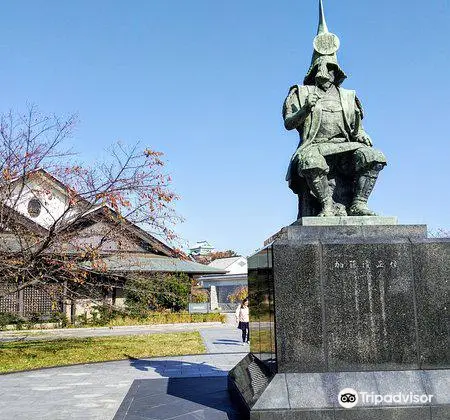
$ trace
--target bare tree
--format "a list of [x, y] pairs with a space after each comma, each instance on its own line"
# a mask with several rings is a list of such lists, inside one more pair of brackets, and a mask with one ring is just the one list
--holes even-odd
[[76, 155], [66, 148], [67, 141], [72, 135], [78, 119], [74, 114], [66, 118], [41, 114], [35, 106], [30, 106], [25, 114], [10, 112], [0, 118], [0, 299], [31, 286], [38, 287], [51, 284], [75, 295], [92, 295], [92, 289], [111, 285], [109, 280], [105, 280], [103, 258], [106, 251], [120, 252], [124, 234], [138, 238], [148, 231], [162, 239], [153, 239], [152, 252], [167, 255], [174, 251], [163, 242], [174, 240], [173, 224], [180, 220], [172, 206], [177, 197], [170, 189], [170, 178], [165, 172], [161, 153], [148, 148], [140, 149], [138, 144], [131, 147], [118, 143], [111, 147], [108, 160], [89, 166], [74, 162]]

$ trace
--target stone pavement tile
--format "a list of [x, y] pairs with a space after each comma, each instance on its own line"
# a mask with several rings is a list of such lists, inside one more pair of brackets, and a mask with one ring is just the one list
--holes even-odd
[[[5, 375], [0, 375], [0, 420], [28, 420], [32, 419], [59, 420], [73, 419], [92, 420], [103, 420], [113, 418], [135, 380], [170, 380], [172, 389], [179, 393], [183, 393], [183, 387], [178, 389], [174, 380], [183, 381], [190, 381], [195, 377], [214, 381], [216, 379], [222, 380], [226, 390], [226, 380], [227, 370], [235, 365], [245, 354], [211, 354], [151, 359], [136, 359], [53, 368]], [[192, 418], [220, 419], [223, 412], [217, 406], [211, 407], [204, 405]], [[227, 394], [210, 398], [217, 405], [229, 396]], [[184, 391], [191, 399], [206, 392], [202, 389], [191, 396], [189, 389]], [[154, 390], [147, 388], [148, 393], [159, 392], [159, 387]], [[187, 399], [178, 394], [177, 398], [182, 401]], [[202, 405], [202, 400], [197, 400], [196, 404]], [[176, 373], [177, 378], [168, 378]], [[207, 388], [214, 389], [210, 384]], [[180, 406], [186, 407], [184, 402]]]
[[166, 393], [164, 385], [163, 388], [160, 392], [153, 395], [147, 395], [147, 388], [143, 389], [139, 388], [137, 392], [133, 397], [132, 405], [129, 409], [129, 412], [145, 411], [154, 413], [161, 409], [161, 407], [171, 407], [179, 403], [179, 399], [175, 397]]
[[[190, 396], [192, 395], [201, 398], [201, 395], [212, 394], [223, 391], [224, 387], [223, 379], [217, 380], [214, 378], [198, 379], [198, 378], [191, 381], [181, 380], [168, 380], [167, 383], [168, 384], [167, 389], [170, 393], [177, 395], [181, 394], [184, 396]], [[198, 389], [200, 385], [205, 388], [199, 395]], [[146, 381], [147, 384], [151, 381]]]
[[448, 420], [450, 417], [450, 405], [444, 405], [446, 406], [435, 407], [431, 407], [431, 416], [432, 420]]
[[[382, 371], [373, 373], [377, 382], [378, 390], [381, 395], [393, 395], [401, 392], [406, 395], [411, 393], [415, 395], [422, 395], [426, 393], [420, 371]], [[404, 405], [410, 406], [413, 405], [424, 405], [420, 402], [396, 402], [386, 403], [383, 401], [381, 406], [395, 405], [393, 406]]]
[[310, 410], [314, 409], [333, 408], [333, 403], [322, 381], [322, 374], [318, 373], [286, 373], [285, 377], [286, 379], [287, 387], [289, 398], [289, 407], [297, 409], [306, 409]]
[[[339, 372], [331, 375], [332, 379], [330, 382], [335, 386], [333, 391], [331, 386], [330, 391], [333, 398], [334, 407], [339, 408], [338, 395], [341, 390], [347, 388], [355, 389], [359, 393], [363, 392], [380, 394], [378, 387], [376, 376], [373, 372]], [[369, 401], [365, 401], [361, 397], [358, 402], [358, 407], [373, 406]]]
[[215, 372], [219, 373], [217, 374], [222, 374], [223, 372], [228, 373], [228, 371], [232, 369], [235, 365], [227, 365], [223, 366], [218, 366], [218, 368]]
[[203, 407], [199, 404], [193, 403], [189, 401], [178, 400], [174, 398], [174, 400], [167, 404], [156, 406], [158, 407], [150, 407], [146, 404], [137, 405], [137, 403], [131, 408], [129, 410], [129, 414], [135, 414], [143, 416], [147, 415], [149, 418], [156, 419], [165, 419], [174, 418], [194, 412], [197, 412], [203, 410]]
[[[233, 408], [228, 394], [226, 378], [219, 377], [197, 378], [174, 378], [154, 380], [136, 380], [121, 405], [114, 418], [116, 420], [151, 419], [184, 419], [188, 420], [201, 419], [214, 420], [234, 418], [239, 419], [237, 411]], [[147, 397], [148, 389], [154, 389], [158, 387], [167, 392], [167, 396], [159, 398], [159, 404], [155, 405], [156, 399], [152, 400]]]
[[433, 395], [431, 402], [433, 404], [431, 405], [444, 404], [450, 405], [450, 376], [448, 372], [437, 370], [427, 370], [421, 372], [422, 380], [425, 390], [426, 394]]
[[[199, 369], [188, 368], [186, 369], [182, 369], [181, 372], [184, 375], [196, 376], [200, 376], [201, 370]], [[209, 370], [205, 370], [203, 371], [207, 371]]]
[[[145, 415], [146, 416], [134, 414], [128, 414], [126, 418], [128, 419], [126, 420], [156, 420], [152, 417], [149, 417]], [[122, 419], [121, 417], [120, 419]]]
[[202, 338], [209, 353], [231, 353], [242, 352], [245, 347], [241, 345], [241, 332], [236, 328], [232, 327], [228, 328], [205, 329], [200, 331]]
[[216, 372], [211, 372], [201, 373], [200, 376], [203, 377], [209, 377], [222, 376], [226, 377], [228, 374], [228, 372], [226, 371], [218, 371]]
[[430, 420], [431, 416], [429, 407], [399, 407], [395, 408], [392, 407], [388, 408], [363, 408], [355, 410], [349, 409], [335, 410], [335, 420], [393, 420], [391, 419], [400, 420]]
[[[228, 420], [233, 417], [229, 417], [226, 413], [216, 410], [212, 409], [203, 409], [198, 411], [193, 412], [176, 417], [176, 420], [200, 420], [211, 419], [224, 420]], [[234, 417], [237, 419], [239, 417]]]

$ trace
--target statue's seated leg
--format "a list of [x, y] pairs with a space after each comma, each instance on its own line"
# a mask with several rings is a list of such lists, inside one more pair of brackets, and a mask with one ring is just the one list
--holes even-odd
[[309, 189], [315, 197], [320, 205], [320, 210], [317, 216], [323, 217], [335, 215], [334, 206], [332, 195], [333, 192], [330, 187], [328, 178], [327, 176], [330, 170], [328, 163], [325, 158], [320, 152], [318, 147], [312, 145], [305, 149], [299, 154], [297, 171], [304, 178]]
[[363, 149], [359, 149], [354, 153], [355, 161], [355, 168], [357, 171], [355, 182], [354, 194], [352, 202], [347, 212], [351, 216], [374, 216], [377, 214], [368, 208], [367, 201], [375, 185], [379, 173], [385, 165], [386, 161], [383, 154], [375, 149], [365, 148]]
[[310, 170], [308, 171], [304, 171], [303, 174], [311, 191], [317, 199], [321, 206], [321, 210], [317, 216], [321, 217], [334, 216], [334, 209], [332, 196], [332, 192], [329, 185], [327, 176], [326, 172], [317, 170]]
[[352, 154], [348, 153], [342, 153], [336, 155], [330, 156], [333, 158], [333, 162], [329, 161], [331, 157], [327, 155], [327, 162], [329, 162], [330, 169], [330, 173], [328, 175], [329, 182], [332, 186], [332, 195], [334, 203], [335, 212], [335, 216], [347, 216], [347, 209], [351, 204], [353, 197], [353, 181], [354, 177], [353, 160]]
[[297, 219], [304, 217], [313, 217], [317, 215], [321, 210], [321, 206], [317, 199], [310, 193], [310, 190], [305, 181], [304, 187], [298, 195], [298, 212]]

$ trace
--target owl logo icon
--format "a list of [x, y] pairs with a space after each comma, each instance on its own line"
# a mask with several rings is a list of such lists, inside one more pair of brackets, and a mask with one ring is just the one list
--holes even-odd
[[345, 408], [351, 408], [357, 405], [358, 401], [358, 392], [351, 388], [345, 388], [340, 391], [338, 397], [338, 401], [341, 406]]

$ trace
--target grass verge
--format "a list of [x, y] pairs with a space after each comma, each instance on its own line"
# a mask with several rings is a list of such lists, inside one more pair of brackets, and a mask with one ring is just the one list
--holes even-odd
[[275, 344], [271, 342], [274, 339], [271, 334], [272, 334], [270, 330], [266, 330], [262, 329], [263, 330], [252, 330], [252, 334], [250, 339], [251, 343], [250, 347], [252, 352], [257, 353], [271, 353], [275, 351]]
[[106, 326], [122, 326], [145, 325], [161, 324], [190, 323], [215, 322], [219, 322], [226, 323], [226, 315], [220, 313], [194, 314], [185, 313], [181, 312], [182, 313], [156, 313], [150, 314], [146, 317], [136, 318], [125, 316], [118, 316], [107, 323]]
[[96, 362], [118, 360], [128, 358], [171, 356], [203, 353], [206, 351], [199, 332], [184, 332], [182, 333], [172, 333], [126, 336], [77, 338], [41, 341], [28, 341], [0, 343], [0, 373], [5, 373], [47, 367], [51, 367], [81, 363]]

